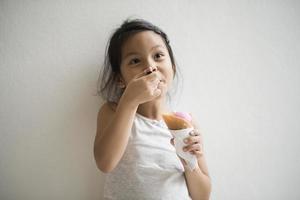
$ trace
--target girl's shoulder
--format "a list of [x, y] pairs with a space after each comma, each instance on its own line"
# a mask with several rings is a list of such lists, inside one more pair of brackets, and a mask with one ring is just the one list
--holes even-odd
[[118, 105], [116, 102], [106, 102], [107, 106], [108, 106], [114, 111], [116, 111], [116, 109]]
[[105, 102], [100, 108], [98, 112], [98, 116], [97, 119], [98, 117], [97, 121], [98, 119], [98, 124], [101, 124], [101, 121], [108, 121], [114, 114], [116, 112], [117, 104], [113, 102]]
[[101, 106], [100, 110], [106, 110], [115, 112], [118, 104], [115, 102], [106, 102]]
[[97, 137], [100, 137], [101, 134], [100, 134], [105, 126], [110, 122], [115, 113], [117, 106], [117, 104], [113, 102], [105, 102], [100, 108], [98, 113], [97, 120]]

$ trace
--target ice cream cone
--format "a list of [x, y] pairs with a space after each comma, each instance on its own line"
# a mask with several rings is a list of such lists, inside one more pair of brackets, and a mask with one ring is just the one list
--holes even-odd
[[163, 114], [163, 118], [170, 131], [174, 138], [174, 146], [176, 150], [176, 152], [179, 156], [180, 157], [185, 160], [188, 166], [191, 170], [195, 169], [197, 165], [197, 158], [193, 155], [188, 152], [184, 152], [182, 148], [186, 145], [183, 141], [186, 137], [188, 137], [190, 132], [194, 129], [192, 124], [191, 121], [191, 116], [185, 113], [173, 112], [174, 113]]

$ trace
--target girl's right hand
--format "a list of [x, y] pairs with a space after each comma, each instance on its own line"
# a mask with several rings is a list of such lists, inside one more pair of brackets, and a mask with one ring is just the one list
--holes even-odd
[[150, 68], [145, 69], [142, 73], [138, 74], [128, 83], [124, 92], [122, 96], [128, 101], [137, 105], [150, 101], [161, 95], [162, 89], [162, 85], [158, 72], [154, 69]]

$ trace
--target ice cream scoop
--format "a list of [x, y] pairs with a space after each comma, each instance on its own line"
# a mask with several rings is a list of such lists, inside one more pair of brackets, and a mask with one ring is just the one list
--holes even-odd
[[166, 124], [170, 130], [177, 130], [189, 128], [193, 127], [191, 123], [192, 118], [191, 117], [189, 114], [181, 112], [175, 112], [171, 113], [165, 114], [162, 115], [164, 120]]
[[174, 112], [175, 115], [190, 122], [192, 121], [192, 119], [191, 115], [185, 112]]

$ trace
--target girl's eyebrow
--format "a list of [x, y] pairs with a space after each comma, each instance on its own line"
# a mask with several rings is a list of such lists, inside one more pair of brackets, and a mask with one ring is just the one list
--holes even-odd
[[[134, 52], [131, 52], [127, 53], [124, 57], [124, 59], [132, 55], [136, 55], [139, 53]], [[152, 47], [150, 51], [151, 51], [156, 48], [160, 47], [164, 48], [163, 47], [162, 45], [156, 45]]]

